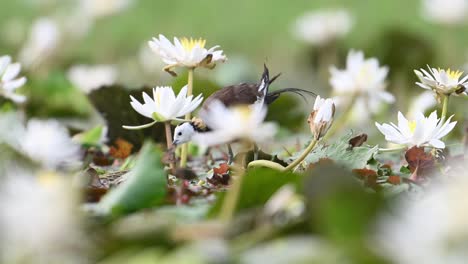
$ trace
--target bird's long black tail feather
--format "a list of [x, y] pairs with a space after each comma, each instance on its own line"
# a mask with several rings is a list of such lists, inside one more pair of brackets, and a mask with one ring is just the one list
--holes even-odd
[[260, 82], [258, 86], [258, 93], [259, 91], [262, 95], [262, 97], [267, 95], [268, 93], [268, 89], [271, 82], [270, 83], [269, 75], [269, 71], [265, 63], [264, 65], [264, 71], [261, 78]]
[[292, 93], [296, 94], [300, 96], [306, 101], [306, 99], [304, 95], [305, 94], [316, 97], [318, 95], [310, 91], [298, 88], [282, 88], [284, 89], [280, 89], [267, 94], [265, 99], [265, 103], [267, 104], [271, 104], [273, 102], [283, 93]]

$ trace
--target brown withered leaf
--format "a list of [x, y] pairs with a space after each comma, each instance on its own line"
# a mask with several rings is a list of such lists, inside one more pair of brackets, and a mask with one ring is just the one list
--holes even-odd
[[414, 146], [408, 150], [405, 154], [405, 158], [408, 163], [410, 171], [412, 172], [411, 180], [416, 181], [427, 174], [434, 166], [435, 162], [435, 159], [431, 153], [426, 153], [423, 147]]
[[84, 172], [85, 176], [89, 177], [88, 182], [88, 183], [85, 188], [85, 198], [87, 202], [98, 202], [104, 194], [106, 194], [108, 190], [108, 186], [102, 183], [96, 170], [92, 168], [90, 168]]
[[108, 166], [112, 164], [113, 162], [113, 158], [103, 153], [103, 152], [99, 150], [91, 152], [92, 151], [88, 151], [88, 153], [92, 155], [92, 157], [93, 163], [99, 166]]
[[230, 166], [226, 163], [221, 163], [223, 164], [220, 164], [219, 168], [213, 168], [213, 176], [211, 177], [207, 177], [207, 181], [212, 184], [215, 185], [228, 185], [230, 180], [229, 167]]
[[394, 185], [398, 185], [401, 184], [401, 177], [396, 175], [391, 175], [393, 176], [389, 176], [387, 180], [387, 182], [388, 182]]
[[350, 145], [349, 150], [353, 149], [354, 147], [358, 147], [363, 145], [367, 140], [368, 137], [367, 134], [363, 133], [350, 139], [348, 142]]
[[175, 176], [180, 179], [186, 180], [190, 180], [189, 181], [197, 178], [197, 176], [193, 170], [186, 168], [177, 168], [175, 172]]
[[111, 146], [109, 152], [109, 153], [112, 157], [120, 159], [124, 159], [128, 157], [131, 153], [133, 146], [131, 143], [121, 138], [119, 138], [114, 142], [114, 146]]
[[378, 187], [377, 180], [378, 176], [376, 171], [369, 169], [363, 168], [365, 169], [353, 169], [353, 171], [357, 176], [359, 178], [363, 180], [365, 185], [366, 186], [375, 189]]

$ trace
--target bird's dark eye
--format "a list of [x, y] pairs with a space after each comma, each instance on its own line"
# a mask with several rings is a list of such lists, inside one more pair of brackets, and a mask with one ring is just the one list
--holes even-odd
[[181, 136], [182, 134], [182, 132], [178, 132], [178, 135]]

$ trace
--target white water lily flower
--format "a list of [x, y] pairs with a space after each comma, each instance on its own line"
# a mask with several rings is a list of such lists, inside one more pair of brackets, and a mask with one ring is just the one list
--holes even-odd
[[130, 7], [133, 1], [131, 0], [80, 0], [79, 5], [80, 3], [81, 11], [92, 18], [98, 18], [108, 16], [122, 11]]
[[328, 130], [332, 124], [335, 110], [335, 106], [332, 99], [327, 99], [317, 96], [314, 105], [313, 110], [310, 115], [308, 119], [311, 131], [313, 132], [316, 138], [322, 137]]
[[434, 95], [435, 94], [430, 91], [426, 91], [417, 96], [411, 101], [410, 106], [408, 112], [406, 116], [409, 118], [416, 118], [417, 113], [421, 112], [422, 113], [426, 112], [429, 109], [437, 105], [437, 101]]
[[373, 58], [365, 59], [363, 52], [351, 50], [348, 54], [346, 62], [346, 68], [341, 70], [333, 66], [330, 69], [331, 74], [330, 83], [333, 89], [334, 94], [336, 94], [335, 103], [341, 104], [342, 103], [354, 95], [358, 96], [357, 98], [356, 105], [360, 104], [365, 105], [370, 112], [376, 112], [381, 104], [380, 102], [393, 103], [395, 99], [393, 95], [385, 90], [386, 86], [385, 82], [388, 72], [388, 67], [384, 66], [380, 67], [377, 59]]
[[72, 84], [87, 94], [96, 89], [104, 85], [111, 85], [115, 83], [118, 75], [118, 71], [114, 65], [97, 65], [93, 66], [81, 65], [76, 65], [69, 70], [67, 74], [68, 79], [72, 82]]
[[60, 38], [60, 31], [59, 26], [53, 19], [49, 18], [40, 18], [34, 22], [31, 28], [28, 39], [25, 44], [22, 48], [19, 54], [19, 59], [22, 64], [27, 68], [34, 67], [44, 62], [48, 58], [54, 54], [59, 44]]
[[213, 101], [209, 106], [209, 108], [200, 112], [200, 117], [211, 130], [210, 132], [200, 133], [196, 133], [192, 139], [199, 144], [209, 146], [232, 142], [236, 140], [246, 140], [254, 142], [265, 142], [272, 139], [277, 130], [276, 124], [269, 122], [263, 123], [268, 110], [260, 104], [256, 104], [248, 106], [237, 106], [229, 108], [219, 101]]
[[420, 70], [414, 70], [415, 74], [416, 74], [420, 81], [421, 82], [416, 82], [417, 85], [425, 89], [432, 90], [438, 94], [450, 95], [451, 94], [463, 94], [467, 95], [467, 91], [465, 86], [468, 85], [468, 75], [467, 75], [460, 79], [463, 74], [463, 71], [455, 71], [448, 69], [447, 70], [432, 68], [428, 66], [428, 71], [421, 68]]
[[79, 194], [71, 187], [71, 183], [62, 175], [49, 174], [35, 175], [19, 170], [9, 170], [8, 175], [3, 175], [0, 187], [0, 241], [0, 263], [36, 263], [40, 264], [53, 263], [87, 263], [84, 250], [88, 243], [85, 239], [82, 229], [78, 202]]
[[429, 264], [456, 264], [465, 263], [468, 258], [468, 214], [466, 210], [466, 202], [468, 198], [468, 188], [467, 175], [468, 168], [465, 161], [457, 175], [441, 175], [436, 183], [425, 187], [423, 192], [416, 197], [407, 195], [400, 196], [398, 200], [391, 204], [397, 208], [380, 216], [376, 231], [371, 233], [376, 235], [372, 243], [376, 253], [386, 256], [391, 263], [408, 264], [420, 263]]
[[26, 77], [17, 77], [21, 70], [21, 65], [18, 63], [11, 63], [11, 56], [0, 56], [0, 95], [10, 99], [17, 103], [21, 103], [25, 101], [27, 97], [15, 93], [16, 89], [24, 85], [26, 81]]
[[199, 67], [214, 68], [217, 62], [223, 62], [227, 59], [222, 50], [215, 50], [220, 46], [214, 46], [209, 49], [205, 48], [206, 40], [202, 39], [183, 38], [179, 39], [174, 36], [174, 45], [164, 36], [160, 34], [158, 38], [153, 38], [152, 41], [149, 41], [149, 45], [153, 52], [161, 56], [162, 59], [167, 65], [164, 70], [174, 75], [173, 68], [179, 66], [191, 68]]
[[154, 120], [153, 122], [140, 126], [122, 126], [127, 129], [139, 129], [149, 127], [157, 122], [161, 122], [173, 120], [177, 120], [177, 118], [185, 115], [195, 110], [199, 106], [203, 99], [201, 94], [193, 99], [193, 95], [187, 96], [187, 85], [184, 86], [176, 97], [171, 86], [153, 88], [153, 99], [143, 91], [143, 97], [144, 103], [142, 104], [132, 96], [130, 96], [131, 100], [131, 106], [140, 114]]
[[28, 121], [24, 134], [19, 136], [19, 145], [20, 151], [24, 153], [32, 159], [42, 164], [45, 168], [52, 169], [62, 166], [73, 165], [79, 162], [81, 155], [80, 147], [78, 143], [75, 143], [69, 135], [67, 129], [55, 120], [40, 120], [32, 119]]
[[434, 110], [427, 119], [422, 113], [418, 113], [415, 120], [409, 121], [405, 118], [401, 112], [398, 113], [398, 126], [393, 123], [387, 124], [380, 124], [376, 122], [375, 124], [381, 133], [384, 134], [386, 140], [396, 144], [399, 144], [411, 146], [430, 146], [436, 148], [445, 148], [445, 142], [439, 140], [453, 130], [457, 122], [450, 122], [452, 116], [445, 121], [437, 118], [437, 114]]
[[468, 0], [423, 0], [422, 3], [423, 12], [423, 16], [428, 20], [437, 23], [451, 25], [460, 24], [466, 21], [466, 14], [468, 11]]
[[313, 45], [323, 45], [346, 35], [351, 29], [353, 22], [352, 18], [348, 11], [343, 9], [337, 10], [320, 10], [308, 13], [298, 19], [295, 26], [295, 35], [300, 39]]

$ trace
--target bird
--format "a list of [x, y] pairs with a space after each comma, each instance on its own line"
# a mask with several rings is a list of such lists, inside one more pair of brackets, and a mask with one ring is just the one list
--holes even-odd
[[[231, 107], [239, 105], [245, 105], [262, 104], [269, 105], [279, 98], [281, 94], [288, 92], [298, 94], [305, 100], [303, 93], [306, 94], [316, 96], [313, 92], [297, 88], [283, 88], [269, 93], [269, 87], [281, 74], [281, 72], [270, 79], [269, 74], [269, 70], [264, 63], [264, 70], [259, 83], [243, 83], [227, 86], [219, 90], [211, 95], [206, 99], [201, 107], [204, 110], [208, 111], [210, 104], [215, 101], [219, 101], [227, 107]], [[189, 142], [195, 134], [210, 131], [210, 128], [205, 126], [202, 120], [195, 118], [190, 121], [187, 121], [180, 124], [175, 128], [173, 140], [173, 145], [178, 145]], [[230, 145], [228, 143], [229, 159], [232, 162], [233, 154]], [[254, 154], [258, 149], [255, 144], [254, 146]]]

